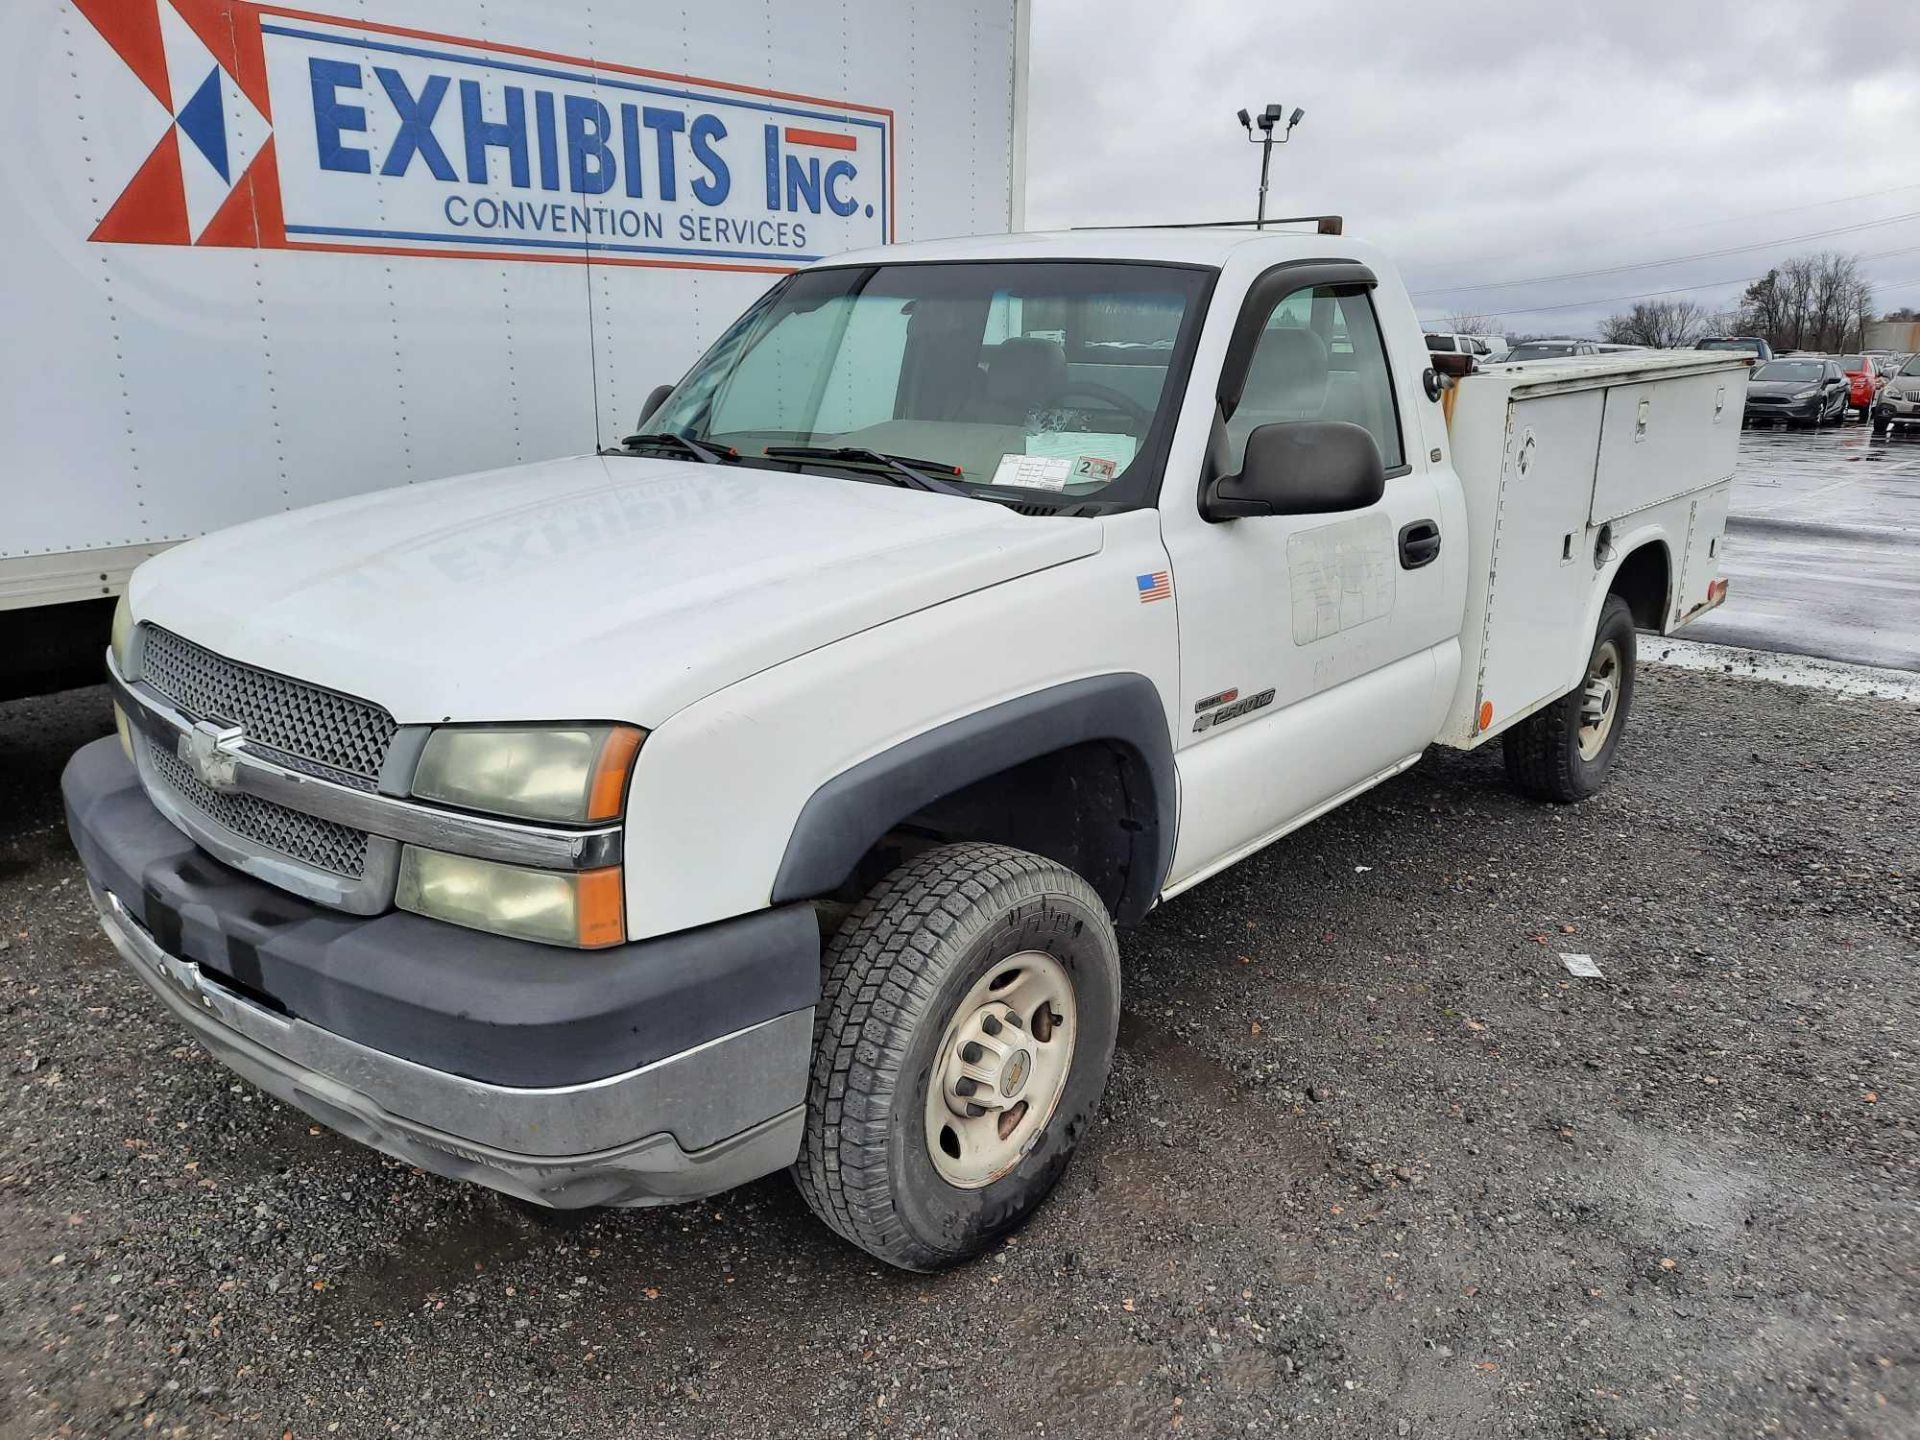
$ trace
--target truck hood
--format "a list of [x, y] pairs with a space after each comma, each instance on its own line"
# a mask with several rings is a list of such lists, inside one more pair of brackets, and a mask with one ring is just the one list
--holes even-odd
[[995, 503], [833, 477], [640, 458], [583, 456], [390, 490], [259, 520], [176, 547], [139, 568], [129, 589], [134, 613], [221, 654], [381, 703], [400, 721], [617, 719], [655, 726], [678, 709], [758, 671], [890, 619], [1096, 552], [1103, 538], [1099, 520], [1021, 516]]

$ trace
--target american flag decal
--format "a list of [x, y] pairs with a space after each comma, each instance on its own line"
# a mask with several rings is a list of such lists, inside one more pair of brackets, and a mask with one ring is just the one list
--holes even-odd
[[1148, 574], [1141, 574], [1136, 577], [1139, 601], [1144, 604], [1169, 598], [1171, 593], [1170, 572], [1162, 570]]

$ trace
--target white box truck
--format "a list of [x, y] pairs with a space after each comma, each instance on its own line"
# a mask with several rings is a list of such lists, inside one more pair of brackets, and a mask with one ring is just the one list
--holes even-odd
[[1698, 352], [1502, 367], [1445, 388], [1392, 262], [1343, 236], [1165, 230], [996, 237], [869, 249], [798, 271], [751, 305], [618, 448], [363, 496], [209, 535], [141, 566], [114, 629], [110, 671], [120, 732], [78, 752], [63, 779], [69, 822], [109, 935], [134, 970], [216, 1056], [275, 1096], [408, 1163], [553, 1205], [644, 1204], [707, 1194], [788, 1166], [826, 1223], [887, 1262], [925, 1270], [973, 1255], [1034, 1209], [1092, 1127], [1115, 1041], [1121, 977], [1115, 929], [1418, 760], [1429, 744], [1500, 744], [1525, 793], [1568, 803], [1606, 779], [1631, 714], [1637, 630], [1671, 631], [1725, 595], [1716, 560], [1747, 382], [1739, 359]]
[[650, 387], [681, 372], [732, 317], [779, 276], [829, 253], [900, 239], [1003, 231], [1020, 223], [1027, 0], [951, 0], [905, 7], [888, 0], [709, 0], [697, 6], [591, 5], [581, 0], [415, 0], [293, 7], [239, 0], [16, 0], [0, 10], [0, 38], [14, 81], [0, 91], [0, 235], [6, 466], [0, 470], [0, 696], [97, 678], [110, 606], [134, 564], [171, 544], [251, 518], [382, 487], [587, 449], [628, 432]]

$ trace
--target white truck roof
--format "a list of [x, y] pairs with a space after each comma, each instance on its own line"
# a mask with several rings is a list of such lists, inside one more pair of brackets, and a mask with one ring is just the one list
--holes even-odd
[[1375, 265], [1389, 263], [1375, 247], [1347, 236], [1280, 230], [1139, 228], [1053, 231], [955, 237], [844, 252], [820, 263], [831, 265], [994, 259], [1110, 259], [1223, 266], [1232, 256], [1251, 251], [1267, 263], [1335, 256]]

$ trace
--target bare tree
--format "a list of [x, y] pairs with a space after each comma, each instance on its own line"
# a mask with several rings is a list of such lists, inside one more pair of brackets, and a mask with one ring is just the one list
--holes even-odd
[[1760, 335], [1775, 349], [1838, 353], [1858, 349], [1872, 312], [1872, 287], [1860, 272], [1858, 258], [1830, 251], [1790, 258], [1749, 286], [1741, 299], [1737, 327], [1740, 333]]
[[1445, 318], [1442, 324], [1442, 332], [1473, 335], [1491, 335], [1499, 332], [1499, 327], [1494, 319], [1479, 314], [1462, 312], [1451, 314]]
[[1666, 349], [1688, 346], [1708, 331], [1708, 314], [1703, 306], [1691, 300], [1656, 300], [1635, 303], [1629, 312], [1612, 316], [1602, 325], [1603, 338], [1610, 343], [1645, 346]]

